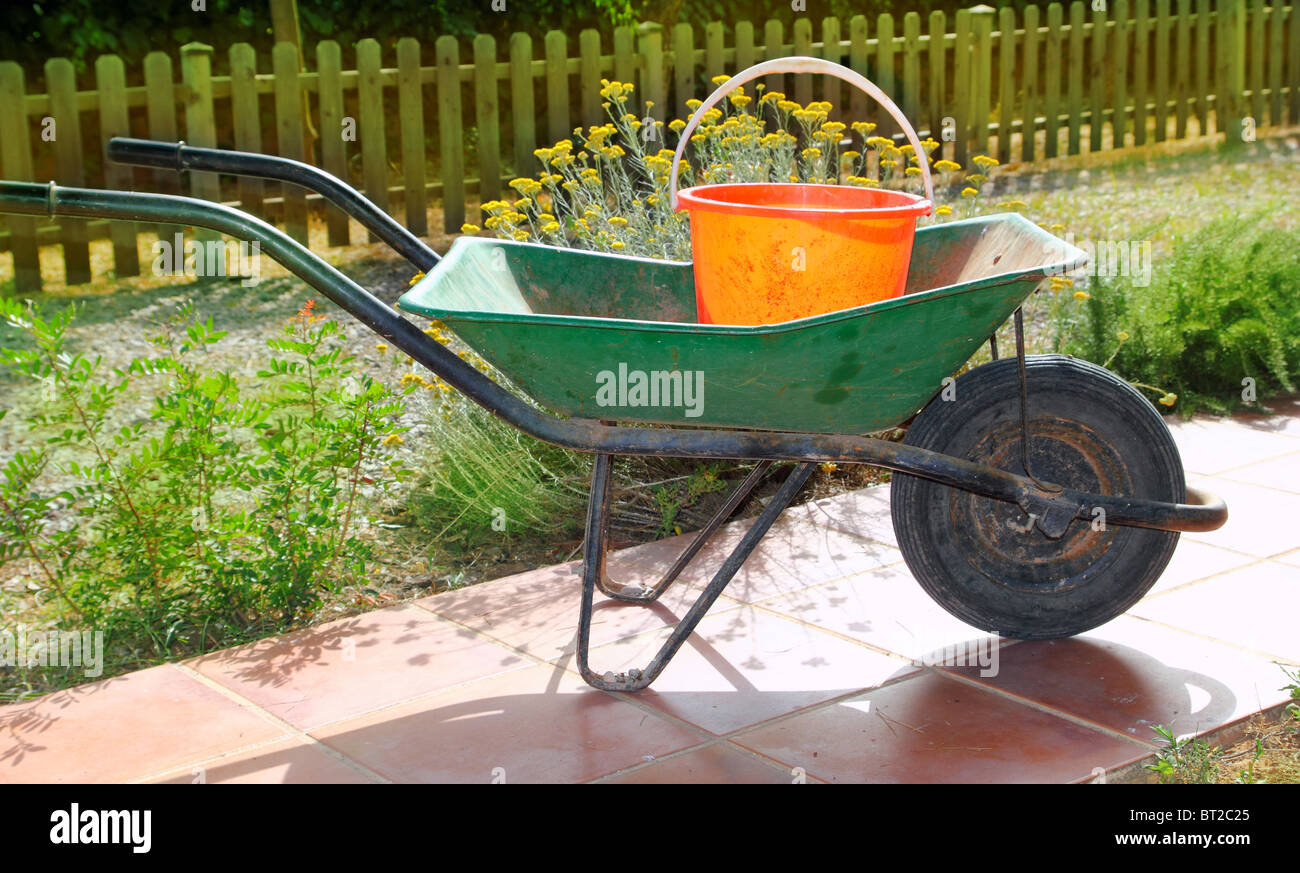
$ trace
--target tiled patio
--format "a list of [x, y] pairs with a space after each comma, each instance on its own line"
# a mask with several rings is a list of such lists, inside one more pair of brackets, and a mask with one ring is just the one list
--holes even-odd
[[[1152, 724], [1167, 724], [1181, 734], [1213, 730], [1284, 700], [1283, 676], [1273, 660], [1300, 663], [1300, 399], [1278, 405], [1285, 415], [1173, 423], [1190, 481], [1227, 499], [1232, 519], [1217, 533], [1185, 535], [1162, 581], [1131, 613], [1079, 638], [1043, 643], [999, 641], [963, 624], [933, 604], [910, 577], [893, 538], [886, 487], [846, 495], [789, 510], [651, 691], [617, 696], [589, 689], [577, 676], [572, 657], [580, 587], [575, 564], [540, 569], [175, 665], [163, 666], [0, 709], [0, 782], [259, 782], [556, 781], [912, 782], [1081, 781], [1124, 767], [1154, 751]], [[600, 670], [643, 665], [744, 527], [731, 524], [658, 607], [597, 604], [592, 663]], [[680, 543], [667, 540], [614, 554], [611, 572], [624, 579], [648, 578], [672, 559]], [[935, 658], [954, 651], [991, 653], [997, 646], [997, 673]]]

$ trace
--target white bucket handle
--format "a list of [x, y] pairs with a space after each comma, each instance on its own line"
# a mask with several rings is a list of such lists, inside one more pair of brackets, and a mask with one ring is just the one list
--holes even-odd
[[678, 171], [685, 147], [704, 114], [737, 87], [762, 76], [777, 73], [817, 73], [831, 75], [860, 88], [879, 103], [897, 122], [915, 151], [922, 174], [926, 196], [933, 206], [934, 199], [928, 155], [923, 149], [915, 131], [897, 105], [876, 85], [860, 74], [846, 67], [824, 59], [805, 56], [794, 56], [765, 61], [750, 67], [720, 85], [696, 110], [681, 133], [670, 172], [670, 209], [677, 210], [677, 185]]

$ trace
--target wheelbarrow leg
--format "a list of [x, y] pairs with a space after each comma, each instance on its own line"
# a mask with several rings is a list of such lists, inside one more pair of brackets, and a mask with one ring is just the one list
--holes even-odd
[[[597, 543], [597, 548], [591, 556], [584, 553], [584, 567], [591, 567], [595, 573], [596, 585], [606, 597], [627, 602], [649, 603], [656, 600], [679, 576], [725, 521], [761, 481], [772, 465], [771, 461], [760, 461], [742, 483], [733, 490], [724, 503], [681, 553], [663, 577], [652, 588], [637, 584], [620, 585], [609, 578], [606, 565], [606, 550], [612, 481], [611, 468], [612, 456], [598, 453], [594, 463], [591, 498], [585, 544]], [[598, 514], [594, 521], [598, 529], [593, 529], [592, 510]]]
[[579, 672], [589, 685], [605, 691], [638, 691], [650, 685], [676, 653], [779, 516], [789, 505], [813, 473], [814, 463], [801, 463], [792, 472], [737, 545], [646, 668], [629, 670], [625, 673], [598, 675], [590, 669], [588, 657], [594, 594], [603, 570], [608, 517], [609, 456], [597, 455], [592, 497], [589, 507], [584, 555], [583, 590], [577, 648]]

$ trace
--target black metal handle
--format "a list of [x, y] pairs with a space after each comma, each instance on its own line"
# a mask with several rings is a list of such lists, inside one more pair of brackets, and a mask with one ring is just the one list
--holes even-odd
[[114, 136], [108, 143], [108, 157], [115, 162], [163, 169], [204, 171], [285, 181], [312, 190], [354, 218], [422, 271], [429, 271], [441, 257], [415, 235], [351, 186], [329, 173], [305, 163], [280, 157], [229, 150], [189, 146], [182, 142], [173, 143]]

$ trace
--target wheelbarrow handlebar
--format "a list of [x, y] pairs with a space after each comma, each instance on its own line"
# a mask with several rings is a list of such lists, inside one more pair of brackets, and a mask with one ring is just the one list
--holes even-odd
[[193, 198], [148, 193], [69, 188], [48, 184], [0, 181], [0, 213], [111, 219], [169, 224], [182, 223], [214, 230], [242, 240], [256, 241], [271, 257], [374, 331], [503, 421], [540, 440], [571, 449], [613, 455], [660, 455], [687, 458], [865, 463], [919, 476], [994, 499], [1016, 503], [1039, 517], [1053, 516], [1059, 524], [1071, 518], [1090, 519], [1093, 507], [1102, 506], [1110, 523], [1169, 530], [1214, 530], [1226, 522], [1227, 508], [1213, 497], [1191, 493], [1194, 505], [1090, 494], [1069, 489], [1046, 493], [1028, 478], [985, 465], [904, 444], [856, 435], [614, 426], [587, 419], [562, 419], [545, 413], [493, 382], [426, 334], [421, 329], [279, 229], [258, 218], [231, 207]]
[[332, 174], [305, 163], [285, 158], [239, 151], [189, 146], [182, 141], [176, 143], [119, 137], [109, 140], [107, 156], [115, 162], [163, 169], [205, 171], [284, 181], [312, 190], [354, 218], [422, 271], [429, 271], [440, 259], [439, 255], [409, 230], [355, 189]]

